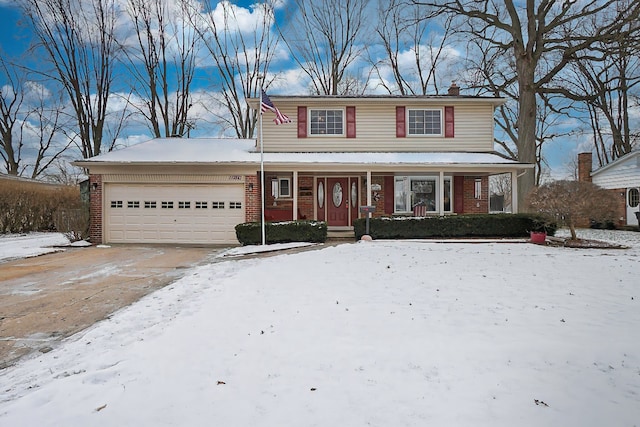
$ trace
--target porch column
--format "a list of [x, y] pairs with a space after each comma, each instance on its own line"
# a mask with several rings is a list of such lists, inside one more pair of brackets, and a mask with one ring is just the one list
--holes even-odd
[[518, 176], [517, 171], [512, 171], [511, 174], [511, 210], [513, 214], [518, 213]]
[[367, 206], [371, 206], [372, 204], [372, 197], [371, 193], [372, 193], [371, 187], [372, 189], [371, 176], [371, 171], [367, 170], [366, 178], [367, 184], [367, 190], [366, 188], [367, 194]]
[[292, 185], [293, 191], [293, 220], [297, 220], [298, 218], [298, 173], [297, 171], [293, 171], [293, 187]]
[[444, 197], [445, 193], [444, 188], [444, 172], [440, 170], [439, 177], [439, 196], [438, 194], [439, 200], [439, 215], [442, 216], [444, 215]]

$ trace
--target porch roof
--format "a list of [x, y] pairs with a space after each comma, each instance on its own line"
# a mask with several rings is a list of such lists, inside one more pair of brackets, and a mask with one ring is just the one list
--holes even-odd
[[[266, 167], [285, 167], [298, 170], [303, 169], [325, 170], [338, 169], [342, 170], [349, 169], [356, 171], [375, 169], [414, 168], [469, 168], [485, 170], [512, 170], [533, 168], [533, 165], [506, 159], [494, 153], [444, 152], [264, 152], [263, 160]], [[90, 168], [95, 166], [126, 165], [236, 165], [259, 166], [261, 158], [255, 139], [177, 138], [162, 138], [140, 143], [121, 150], [103, 154], [93, 158], [72, 162], [78, 166]]]

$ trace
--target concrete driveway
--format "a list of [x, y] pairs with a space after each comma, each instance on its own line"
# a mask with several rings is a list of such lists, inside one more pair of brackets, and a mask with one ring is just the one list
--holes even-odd
[[109, 247], [70, 248], [58, 253], [0, 263], [0, 369], [9, 366], [22, 356], [36, 351], [47, 352], [59, 341], [107, 317], [119, 309], [130, 304], [145, 295], [178, 279], [191, 267], [210, 262], [221, 249], [200, 247], [141, 246], [118, 245]]

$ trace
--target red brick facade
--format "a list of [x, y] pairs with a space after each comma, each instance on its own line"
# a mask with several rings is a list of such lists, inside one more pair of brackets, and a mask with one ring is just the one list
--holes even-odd
[[103, 192], [102, 175], [90, 175], [89, 179], [90, 197], [90, 229], [89, 233], [90, 239], [93, 244], [99, 244], [103, 243], [103, 236], [102, 223], [103, 215], [102, 208], [103, 204], [102, 197]]
[[[462, 194], [463, 200], [463, 211], [457, 213], [474, 214], [489, 213], [489, 180], [487, 176], [466, 176], [461, 179], [463, 190], [453, 193]], [[371, 178], [372, 187], [381, 189], [372, 192], [372, 203], [376, 208], [373, 217], [387, 216], [393, 214], [394, 200], [394, 182], [393, 175], [386, 176], [376, 175]], [[265, 216], [267, 221], [288, 220], [293, 219], [293, 198], [275, 199], [271, 194], [271, 189], [269, 185], [272, 179], [281, 178], [286, 175], [280, 174], [266, 174], [265, 178], [267, 185], [265, 200]], [[310, 175], [303, 175], [298, 177], [298, 219], [315, 219], [316, 188], [314, 188], [314, 177]], [[246, 220], [250, 222], [259, 221], [261, 216], [259, 176], [245, 176], [246, 206]], [[366, 186], [361, 186], [359, 198], [359, 206], [367, 205], [367, 197]], [[476, 198], [476, 183], [479, 179], [481, 193]], [[320, 213], [317, 218], [323, 218]]]

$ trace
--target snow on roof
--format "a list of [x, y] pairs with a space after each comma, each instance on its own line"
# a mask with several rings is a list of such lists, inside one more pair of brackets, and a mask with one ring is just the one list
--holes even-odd
[[[121, 150], [103, 154], [90, 159], [74, 162], [78, 165], [88, 167], [99, 164], [179, 163], [233, 164], [237, 163], [260, 164], [260, 152], [255, 139], [205, 138], [165, 138], [152, 140], [134, 145]], [[446, 165], [467, 164], [482, 165], [527, 166], [515, 161], [506, 159], [493, 153], [438, 152], [264, 152], [264, 164], [399, 164]]]

